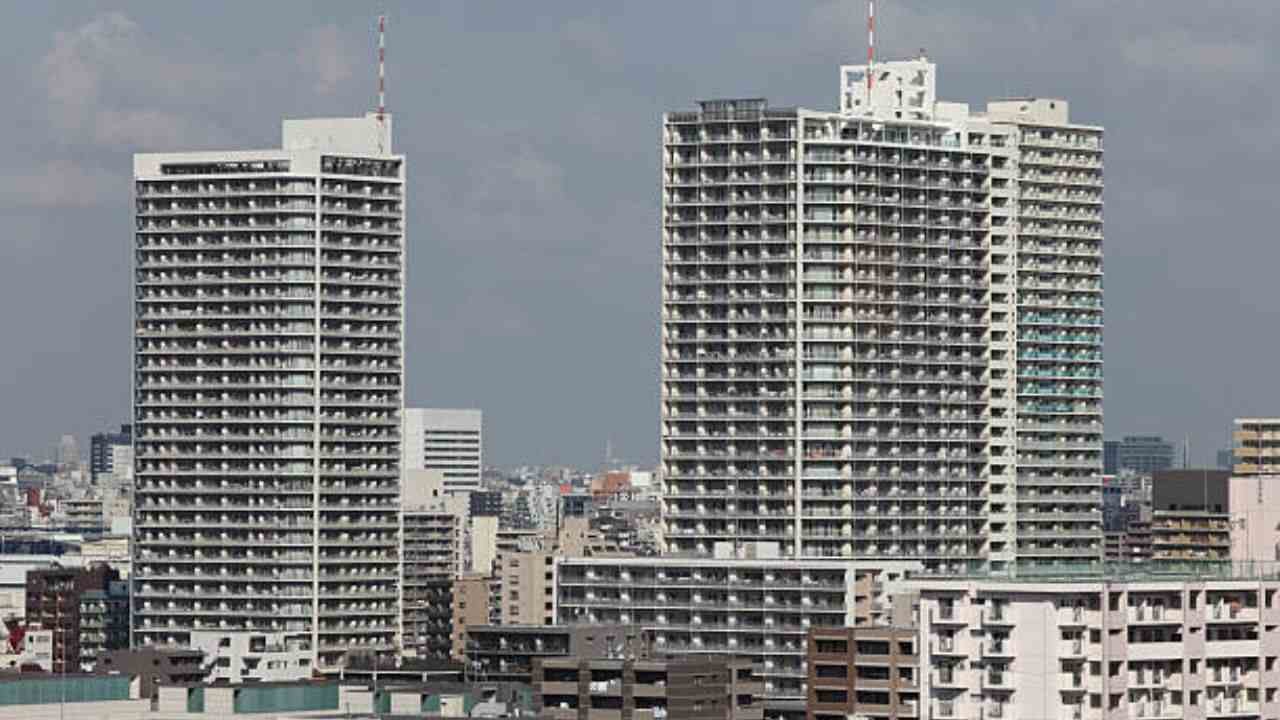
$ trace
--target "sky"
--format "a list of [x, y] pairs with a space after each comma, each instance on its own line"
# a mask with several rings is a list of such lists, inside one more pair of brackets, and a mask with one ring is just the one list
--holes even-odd
[[[0, 279], [0, 454], [48, 455], [62, 433], [87, 436], [129, 420], [130, 389], [131, 154], [137, 152], [278, 146], [281, 117], [358, 116], [376, 104], [376, 13], [388, 13], [388, 106], [395, 118], [396, 150], [409, 156], [407, 405], [483, 408], [488, 463], [599, 464], [611, 439], [616, 457], [653, 464], [658, 452], [660, 114], [715, 97], [768, 97], [773, 104], [834, 109], [839, 65], [865, 58], [865, 4], [859, 0], [572, 2], [226, 2], [0, 4], [0, 93], [9, 99], [0, 122]], [[1280, 415], [1278, 242], [1280, 63], [1275, 0], [1205, 3], [1201, 0], [879, 0], [876, 37], [880, 58], [912, 57], [922, 48], [939, 65], [939, 98], [980, 104], [993, 96], [1032, 95], [1067, 98], [1074, 121], [1106, 126], [1106, 424], [1108, 436], [1149, 433], [1190, 439], [1193, 463], [1211, 463], [1235, 416]]]

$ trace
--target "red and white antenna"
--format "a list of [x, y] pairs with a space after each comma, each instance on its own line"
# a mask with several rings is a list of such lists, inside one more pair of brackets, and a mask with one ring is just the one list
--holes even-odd
[[377, 118], [379, 123], [383, 123], [385, 112], [385, 15], [380, 15], [378, 22], [378, 107]]
[[868, 103], [870, 103], [873, 84], [873, 68], [875, 56], [875, 46], [874, 37], [875, 23], [874, 0], [868, 0], [868, 24], [867, 28], [868, 32], [867, 81], [867, 89]]

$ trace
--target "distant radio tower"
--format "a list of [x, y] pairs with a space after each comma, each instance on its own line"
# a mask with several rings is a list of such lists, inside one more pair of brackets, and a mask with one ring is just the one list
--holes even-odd
[[378, 94], [377, 121], [379, 125], [378, 139], [379, 151], [384, 153], [385, 149], [384, 143], [387, 136], [385, 121], [386, 106], [385, 101], [385, 15], [380, 15], [378, 21]]
[[380, 124], [384, 121], [385, 109], [385, 15], [379, 16], [378, 27], [378, 108], [377, 117]]
[[875, 23], [874, 0], [868, 0], [868, 24], [867, 28], [868, 32], [867, 82], [867, 101], [870, 105], [871, 96], [873, 85], [873, 68], [875, 56], [875, 48], [874, 35]]

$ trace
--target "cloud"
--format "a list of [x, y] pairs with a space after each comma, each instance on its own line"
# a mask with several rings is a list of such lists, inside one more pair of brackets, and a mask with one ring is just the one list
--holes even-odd
[[317, 95], [333, 95], [352, 75], [352, 69], [355, 63], [353, 51], [336, 25], [330, 24], [306, 31], [296, 51], [296, 59], [300, 70], [305, 77], [311, 77], [311, 87]]
[[1122, 50], [1124, 59], [1136, 69], [1144, 71], [1161, 70], [1168, 72], [1184, 73], [1188, 71], [1210, 73], [1260, 73], [1266, 66], [1265, 52], [1262, 44], [1235, 40], [1217, 40], [1197, 36], [1185, 29], [1177, 28], [1139, 36]]
[[0, 195], [10, 209], [43, 210], [66, 208], [86, 208], [96, 206], [113, 199], [117, 205], [128, 192], [128, 185], [122, 184], [117, 174], [88, 167], [63, 160], [55, 160], [40, 166], [0, 176]]

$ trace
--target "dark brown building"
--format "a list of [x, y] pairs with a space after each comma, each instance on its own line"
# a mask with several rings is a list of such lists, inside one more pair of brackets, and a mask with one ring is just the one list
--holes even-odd
[[919, 658], [915, 628], [865, 626], [850, 628], [814, 628], [809, 631], [807, 643], [808, 689], [806, 716], [808, 720], [844, 720], [855, 715], [873, 720], [893, 720], [919, 717]]
[[48, 568], [29, 570], [26, 579], [26, 622], [29, 628], [52, 630], [53, 649], [52, 656], [54, 672], [78, 672], [81, 667], [82, 599], [88, 592], [109, 593], [112, 583], [120, 580], [119, 572], [103, 563], [86, 568]]
[[204, 654], [201, 650], [176, 648], [139, 648], [110, 651], [103, 655], [96, 667], [97, 673], [116, 673], [139, 676], [140, 682], [140, 696], [144, 698], [156, 698], [159, 685], [203, 683], [208, 672], [203, 662]]
[[535, 660], [533, 683], [539, 717], [550, 720], [760, 720], [763, 716], [763, 684], [748, 661], [722, 657], [666, 659], [588, 659], [568, 657], [564, 658], [542, 658]]

